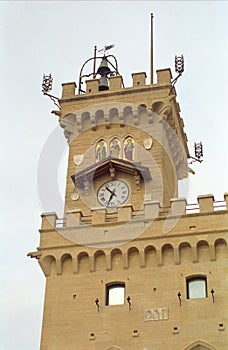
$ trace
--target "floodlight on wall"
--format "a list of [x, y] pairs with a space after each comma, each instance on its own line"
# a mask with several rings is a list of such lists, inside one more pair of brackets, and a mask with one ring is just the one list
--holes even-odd
[[190, 156], [189, 158], [190, 160], [189, 164], [192, 164], [193, 162], [197, 162], [201, 163], [203, 160], [203, 146], [202, 142], [196, 142], [195, 141], [194, 146], [195, 157]]
[[49, 96], [50, 98], [59, 109], [60, 109], [60, 107], [58, 103], [56, 101], [60, 100], [56, 97], [48, 93], [52, 90], [53, 78], [51, 74], [47, 75], [43, 74], [42, 89], [43, 96], [44, 95]]
[[98, 313], [100, 311], [99, 308], [100, 310], [99, 300], [97, 297], [95, 300], [95, 303], [97, 307], [97, 308]]
[[214, 294], [215, 292], [212, 288], [211, 290], [212, 300], [214, 304]]
[[175, 87], [175, 85], [177, 81], [184, 71], [184, 59], [183, 55], [179, 56], [175, 56], [175, 72], [179, 74], [171, 81], [172, 87], [169, 94], [170, 96], [173, 92]]
[[178, 292], [177, 296], [177, 298], [178, 296], [180, 307], [182, 302], [181, 298], [181, 294], [182, 293]]
[[131, 299], [129, 295], [126, 300], [127, 300], [129, 308], [130, 311], [131, 309]]
[[184, 59], [183, 55], [179, 56], [175, 56], [175, 70], [178, 74], [182, 74], [184, 71]]

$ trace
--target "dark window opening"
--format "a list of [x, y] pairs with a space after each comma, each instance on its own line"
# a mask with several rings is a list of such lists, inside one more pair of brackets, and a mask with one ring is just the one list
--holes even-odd
[[120, 305], [124, 304], [125, 298], [125, 284], [123, 283], [113, 283], [106, 286], [106, 305]]
[[207, 296], [207, 280], [205, 276], [195, 276], [187, 278], [187, 299], [202, 298], [206, 298]]

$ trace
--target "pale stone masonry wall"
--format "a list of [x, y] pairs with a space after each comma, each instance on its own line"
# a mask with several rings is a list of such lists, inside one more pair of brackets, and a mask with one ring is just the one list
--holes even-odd
[[[54, 111], [69, 143], [69, 155], [66, 187], [64, 219], [59, 219], [55, 212], [43, 213], [39, 247], [28, 255], [37, 259], [46, 278], [46, 288], [41, 343], [41, 350], [219, 350], [226, 350], [228, 346], [228, 249], [228, 192], [224, 196], [224, 203], [215, 203], [213, 195], [199, 196], [197, 206], [188, 206], [185, 198], [178, 198], [177, 183], [188, 175], [187, 160], [189, 154], [183, 120], [180, 115], [180, 109], [171, 81], [172, 77], [169, 69], [157, 70], [157, 84], [146, 85], [146, 73], [132, 73], [132, 87], [122, 88], [122, 76], [109, 77], [109, 91], [99, 91], [98, 79], [86, 81], [86, 94], [76, 95], [76, 83], [63, 83], [60, 111]], [[116, 135], [122, 144], [128, 135], [135, 140], [135, 157], [134, 162], [108, 158], [102, 163], [96, 163], [95, 148], [101, 138], [109, 142]], [[130, 189], [129, 197], [122, 207], [108, 209], [99, 205], [96, 194], [101, 185], [113, 178], [127, 182]], [[188, 299], [188, 278], [199, 276], [206, 282], [206, 296], [202, 298]], [[112, 283], [124, 286], [124, 303], [120, 305], [107, 305], [107, 290]], [[91, 168], [99, 174], [88, 180]], [[76, 174], [82, 174], [79, 182]]]
[[[149, 228], [143, 234], [132, 241], [108, 248], [81, 246], [64, 238], [64, 231], [71, 229], [75, 232], [81, 226], [73, 226], [67, 216], [64, 226], [56, 229], [56, 214], [42, 214], [41, 244], [38, 250], [41, 254], [39, 262], [47, 278], [46, 297], [41, 349], [49, 349], [53, 343], [55, 349], [107, 349], [112, 345], [118, 345], [120, 349], [186, 349], [190, 344], [200, 340], [204, 344], [210, 344], [214, 349], [223, 350], [227, 349], [227, 298], [228, 278], [227, 249], [228, 231], [227, 227], [228, 213], [226, 206], [228, 196], [226, 193], [223, 207], [215, 210], [210, 206], [212, 195], [200, 196], [198, 200], [200, 207], [197, 213], [183, 214], [173, 229], [165, 235], [162, 231], [167, 216], [162, 209], [150, 227], [142, 212], [141, 220], [148, 224]], [[130, 296], [132, 305], [129, 311], [126, 299], [124, 305], [106, 306], [105, 301], [106, 285], [111, 282], [125, 282], [125, 299]], [[187, 299], [186, 277], [203, 274], [207, 279], [208, 297], [201, 299]], [[161, 308], [168, 310], [168, 318], [160, 321], [145, 321], [145, 310]], [[98, 313], [95, 303], [95, 298], [99, 298], [100, 310]], [[172, 201], [177, 208], [183, 199]], [[211, 289], [215, 290], [215, 302], [212, 301]], [[179, 304], [177, 293], [181, 293], [182, 305]], [[150, 203], [151, 209], [157, 203]], [[105, 227], [112, 224], [106, 222]], [[81, 213], [77, 218], [82, 218]], [[92, 215], [98, 215], [95, 211]]]

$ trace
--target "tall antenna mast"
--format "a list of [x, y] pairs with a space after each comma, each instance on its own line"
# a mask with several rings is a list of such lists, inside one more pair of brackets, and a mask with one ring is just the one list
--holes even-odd
[[151, 36], [150, 40], [151, 44], [150, 50], [151, 48], [150, 57], [150, 83], [153, 84], [153, 13], [151, 13]]

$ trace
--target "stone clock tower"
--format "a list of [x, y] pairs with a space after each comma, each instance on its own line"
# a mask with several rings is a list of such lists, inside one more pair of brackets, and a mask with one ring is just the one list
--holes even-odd
[[[169, 69], [157, 70], [157, 83], [146, 85], [146, 73], [132, 73], [132, 86], [124, 88], [119, 74], [107, 78], [104, 74], [99, 78], [86, 81], [86, 92], [77, 95], [75, 82], [63, 84], [59, 111], [55, 112], [69, 144], [69, 153], [66, 186], [64, 218], [60, 222], [55, 213], [43, 213], [40, 234], [40, 247], [28, 255], [37, 258], [46, 278], [46, 287], [41, 344], [41, 350], [75, 349], [108, 350], [159, 350], [166, 349], [200, 350], [226, 349], [227, 341], [225, 308], [228, 299], [226, 293], [228, 281], [224, 272], [227, 267], [227, 248], [226, 239], [228, 214], [227, 210], [228, 196], [225, 195], [224, 207], [215, 212], [213, 195], [198, 196], [198, 207], [189, 213], [185, 198], [178, 198], [178, 181], [188, 176], [187, 160], [189, 156], [183, 120], [180, 115], [180, 109], [171, 81], [172, 77]], [[108, 69], [108, 64], [104, 56], [101, 67]]]

